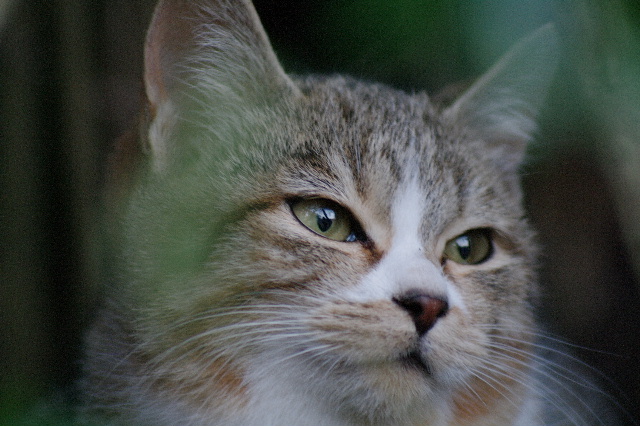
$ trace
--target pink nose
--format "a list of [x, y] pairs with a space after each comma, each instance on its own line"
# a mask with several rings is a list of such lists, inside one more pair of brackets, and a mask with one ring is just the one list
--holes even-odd
[[410, 292], [400, 297], [394, 298], [393, 301], [406, 310], [411, 316], [414, 322], [418, 334], [422, 335], [429, 331], [434, 326], [438, 319], [446, 314], [448, 310], [448, 305], [447, 301], [439, 298], [430, 296], [419, 292]]

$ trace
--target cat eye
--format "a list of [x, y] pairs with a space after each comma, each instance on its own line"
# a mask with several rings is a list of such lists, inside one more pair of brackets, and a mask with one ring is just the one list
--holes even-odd
[[304, 199], [293, 202], [291, 206], [293, 214], [303, 225], [315, 233], [327, 238], [338, 241], [351, 242], [362, 239], [355, 220], [349, 211], [335, 202], [326, 199], [318, 198], [313, 198], [309, 199]]
[[491, 230], [482, 228], [484, 229], [474, 229], [462, 234], [447, 242], [444, 251], [444, 258], [463, 265], [477, 265], [487, 260], [493, 253], [493, 245], [492, 241]]

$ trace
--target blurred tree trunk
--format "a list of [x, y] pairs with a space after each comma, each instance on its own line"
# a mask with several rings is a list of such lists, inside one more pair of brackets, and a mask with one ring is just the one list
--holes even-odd
[[0, 0], [0, 323], [0, 424], [6, 412], [18, 411], [54, 384], [67, 386], [76, 378], [81, 344], [80, 329], [95, 298], [100, 271], [98, 214], [104, 160], [114, 138], [133, 122], [141, 94], [142, 46], [147, 23], [155, 1], [115, 1], [57, 0], [46, 2]]
[[[0, 277], [2, 292], [0, 299], [0, 323], [2, 339], [0, 343], [0, 395], [3, 401], [22, 402], [42, 390], [42, 373], [47, 359], [49, 342], [45, 309], [45, 288], [42, 284], [47, 278], [47, 259], [44, 227], [46, 223], [43, 202], [47, 190], [41, 167], [43, 147], [41, 141], [46, 139], [46, 126], [40, 112], [41, 88], [33, 84], [44, 71], [38, 57], [44, 55], [39, 46], [44, 43], [34, 21], [18, 24], [5, 18], [6, 25], [0, 36], [2, 50], [0, 74], [0, 141], [0, 186], [1, 190], [0, 217], [1, 252]], [[12, 17], [37, 13], [32, 4], [25, 3], [14, 9]], [[8, 410], [13, 407], [3, 404], [0, 408]]]

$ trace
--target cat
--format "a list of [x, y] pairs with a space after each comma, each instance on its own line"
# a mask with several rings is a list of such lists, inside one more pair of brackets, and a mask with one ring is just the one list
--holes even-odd
[[148, 103], [135, 149], [124, 150], [116, 205], [119, 210], [109, 217], [115, 256], [105, 304], [88, 336], [83, 385], [87, 419], [117, 425], [192, 426], [503, 425], [583, 425], [604, 422], [584, 392], [592, 389], [580, 374], [554, 360], [561, 353], [542, 340], [535, 312], [538, 299], [535, 237], [523, 211], [518, 172], [558, 59], [558, 40], [553, 26], [545, 26], [513, 47], [496, 65], [448, 105], [437, 105], [425, 93], [412, 94], [342, 76], [289, 76], [283, 71], [249, 0], [162, 0], [155, 10], [145, 47], [145, 84]]

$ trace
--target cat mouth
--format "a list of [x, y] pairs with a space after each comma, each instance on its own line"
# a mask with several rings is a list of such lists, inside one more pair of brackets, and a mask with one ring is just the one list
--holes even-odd
[[413, 370], [417, 370], [423, 374], [428, 376], [432, 375], [431, 367], [429, 365], [423, 358], [417, 350], [413, 350], [400, 358], [400, 362], [405, 368]]

